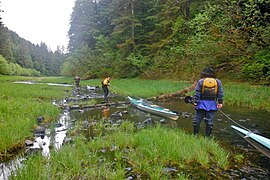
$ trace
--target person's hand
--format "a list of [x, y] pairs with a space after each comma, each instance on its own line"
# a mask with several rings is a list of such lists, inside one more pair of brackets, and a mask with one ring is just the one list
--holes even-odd
[[220, 109], [223, 107], [223, 104], [217, 104], [217, 108]]

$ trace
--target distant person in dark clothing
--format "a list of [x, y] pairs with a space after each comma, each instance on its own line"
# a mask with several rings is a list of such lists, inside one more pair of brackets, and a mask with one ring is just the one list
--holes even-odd
[[109, 91], [108, 86], [110, 86], [110, 83], [111, 77], [106, 77], [102, 82], [102, 88], [104, 92], [104, 100], [107, 104], [108, 102], [108, 97]]
[[79, 76], [75, 76], [74, 80], [75, 80], [76, 89], [77, 88], [79, 88], [80, 78]]
[[222, 84], [220, 80], [216, 78], [216, 75], [213, 69], [209, 67], [206, 67], [201, 73], [201, 79], [197, 82], [195, 90], [194, 100], [194, 104], [196, 112], [196, 113], [195, 117], [193, 121], [194, 131], [194, 135], [198, 134], [201, 121], [204, 119], [204, 120], [206, 124], [206, 136], [210, 136], [212, 131], [213, 123], [214, 125], [213, 121], [215, 114], [215, 112], [223, 106], [223, 89]]

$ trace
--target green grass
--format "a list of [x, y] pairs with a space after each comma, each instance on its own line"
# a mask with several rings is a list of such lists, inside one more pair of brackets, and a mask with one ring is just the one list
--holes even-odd
[[50, 121], [54, 120], [59, 116], [60, 110], [55, 106], [51, 104], [52, 99], [57, 99], [64, 96], [64, 87], [50, 86], [41, 84], [31, 85], [21, 84], [17, 84], [13, 83], [14, 81], [31, 80], [40, 80], [40, 78], [34, 78], [7, 76], [0, 76], [1, 89], [0, 90], [0, 152], [6, 152], [11, 149], [21, 146], [26, 138], [33, 136], [32, 131], [37, 124], [36, 120], [38, 116], [44, 116], [45, 121]]
[[[111, 86], [108, 88], [114, 92], [125, 95], [130, 95], [142, 97], [144, 98], [149, 97], [160, 95], [166, 93], [171, 93], [182, 89], [191, 85], [190, 84], [189, 82], [178, 81], [180, 82], [175, 81], [161, 80], [153, 80], [133, 79], [112, 79], [111, 82]], [[96, 79], [92, 80], [82, 81], [82, 84], [95, 85], [93, 86], [101, 85], [101, 79]]]
[[[50, 158], [41, 158], [41, 155], [30, 158], [25, 166], [14, 176], [10, 179], [23, 179], [27, 178], [36, 179], [126, 179], [126, 175], [133, 175], [145, 179], [188, 179], [189, 174], [185, 173], [192, 167], [192, 163], [197, 162], [197, 170], [195, 170], [193, 176], [198, 176], [206, 179], [210, 165], [217, 164], [217, 170], [226, 170], [229, 164], [228, 160], [228, 153], [221, 148], [215, 140], [209, 140], [202, 137], [197, 137], [189, 135], [178, 129], [170, 129], [159, 126], [149, 128], [135, 131], [133, 124], [125, 122], [125, 124], [108, 135], [88, 141], [82, 136], [77, 136], [73, 145], [65, 145], [60, 151], [52, 151]], [[169, 167], [176, 168], [178, 173], [167, 173], [163, 170]], [[125, 168], [132, 168], [131, 172], [126, 174]], [[203, 169], [205, 173], [203, 175], [199, 172]]]
[[71, 84], [75, 84], [74, 80], [72, 79], [74, 78], [68, 77], [47, 77], [45, 78], [40, 78], [39, 82], [44, 83], [58, 83]]
[[[253, 85], [245, 83], [241, 83], [223, 82], [224, 96], [224, 104], [226, 105], [238, 107], [246, 107], [252, 109], [259, 110], [263, 110], [270, 111], [270, 88], [267, 86], [257, 85]], [[147, 98], [160, 95], [162, 94], [171, 93], [181, 90], [187, 87], [191, 86], [191, 82], [176, 81], [160, 80], [153, 80], [131, 79], [111, 79], [111, 85], [110, 90], [120, 94], [138, 96], [138, 97]], [[100, 85], [101, 79], [95, 79], [93, 80], [81, 81], [85, 85]], [[189, 93], [189, 95], [193, 95], [194, 91]]]
[[252, 85], [244, 83], [226, 83], [225, 85], [224, 83], [225, 99], [225, 103], [228, 105], [234, 106], [238, 107], [238, 106], [242, 107], [246, 107], [257, 110], [263, 110], [270, 111], [270, 88], [267, 86], [256, 85]]

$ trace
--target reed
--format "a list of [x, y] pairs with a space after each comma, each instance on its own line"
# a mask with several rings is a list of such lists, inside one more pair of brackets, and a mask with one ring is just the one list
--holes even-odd
[[[171, 93], [182, 89], [189, 86], [192, 83], [181, 81], [157, 80], [153, 80], [133, 79], [112, 79], [111, 82], [110, 90], [111, 90], [117, 93], [125, 95], [130, 95], [144, 97], [150, 97], [155, 96], [166, 93]], [[100, 86], [102, 80], [100, 79], [94, 79], [92, 80], [82, 81], [82, 83], [95, 86]]]
[[[133, 124], [131, 122], [130, 125], [125, 124], [125, 127], [121, 127], [115, 131], [107, 135], [88, 141], [83, 135], [78, 135], [75, 139], [74, 144], [65, 145], [61, 150], [52, 152], [50, 158], [45, 158], [41, 159], [41, 155], [29, 159], [24, 167], [11, 177], [11, 179], [40, 179], [40, 177], [47, 179], [125, 179], [130, 176], [140, 179], [188, 179], [189, 174], [186, 174], [186, 170], [190, 168], [190, 162], [198, 162], [198, 169], [202, 169], [207, 173], [208, 169], [213, 163], [218, 164], [218, 168], [225, 170], [229, 164], [227, 159], [228, 155], [214, 140], [209, 140], [202, 137], [196, 137], [189, 135], [178, 129], [171, 129], [159, 126], [151, 127], [134, 132], [134, 129], [130, 128]], [[167, 172], [165, 168], [175, 167], [177, 173]], [[205, 155], [205, 158], [200, 157]]]
[[270, 111], [270, 95], [269, 97], [270, 92], [270, 88], [266, 86], [258, 85], [252, 85], [245, 83], [227, 83], [224, 85], [225, 97], [225, 103], [228, 105], [244, 107], [246, 107], [257, 110], [263, 110]]

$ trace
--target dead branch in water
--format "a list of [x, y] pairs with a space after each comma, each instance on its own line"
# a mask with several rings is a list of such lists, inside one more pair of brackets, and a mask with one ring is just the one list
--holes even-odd
[[197, 82], [195, 81], [192, 85], [182, 90], [177, 91], [173, 93], [165, 94], [164, 94], [147, 99], [150, 100], [155, 100], [162, 101], [177, 100], [181, 98], [181, 97], [185, 97], [187, 93], [195, 89], [196, 85]]

